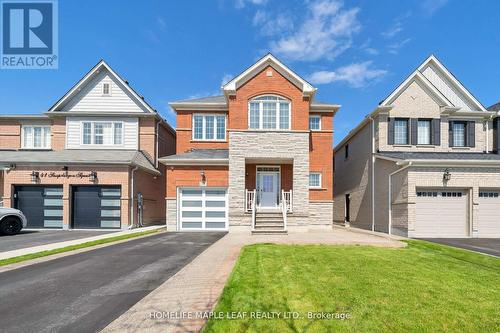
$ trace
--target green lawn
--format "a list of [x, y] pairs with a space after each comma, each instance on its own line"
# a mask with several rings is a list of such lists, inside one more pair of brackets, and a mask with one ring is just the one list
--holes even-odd
[[57, 254], [94, 246], [124, 240], [144, 236], [151, 234], [156, 233], [163, 229], [157, 229], [148, 231], [133, 233], [102, 239], [69, 246], [52, 250], [43, 251], [25, 255], [0, 260], [0, 266], [8, 265], [25, 261]]
[[[422, 241], [408, 241], [408, 248], [380, 248], [361, 246], [295, 246], [264, 244], [245, 247], [229, 279], [215, 311], [223, 313], [223, 319], [210, 318], [204, 332], [443, 332], [500, 332], [500, 259]], [[298, 312], [301, 318], [261, 319], [257, 320], [250, 317], [252, 311]], [[307, 319], [307, 312], [349, 313], [351, 319]], [[238, 311], [244, 319], [229, 319], [227, 313]]]

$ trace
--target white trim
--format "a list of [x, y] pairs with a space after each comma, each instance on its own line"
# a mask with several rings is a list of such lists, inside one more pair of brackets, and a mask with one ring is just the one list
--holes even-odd
[[[125, 139], [125, 125], [123, 121], [106, 121], [84, 120], [80, 120], [79, 123], [80, 130], [79, 131], [80, 136], [79, 145], [82, 147], [100, 147], [100, 148], [104, 147], [108, 148], [119, 147], [123, 147]], [[103, 144], [95, 144], [95, 123], [110, 123], [112, 130], [112, 144], [104, 144], [104, 133], [103, 136]], [[84, 143], [84, 130], [83, 123], [91, 123], [91, 143], [88, 144]], [[122, 133], [121, 144], [115, 144], [115, 124], [121, 123]]]
[[[202, 113], [193, 113], [191, 118], [192, 118], [191, 130], [192, 134], [191, 139], [193, 141], [205, 141], [209, 142], [213, 141], [220, 142], [225, 142], [227, 138], [227, 114], [207, 113], [208, 114]], [[214, 139], [206, 139], [206, 116], [214, 116]], [[195, 136], [194, 120], [196, 116], [202, 117], [202, 137], [201, 139], [193, 137]], [[224, 139], [217, 139], [217, 118], [222, 116], [224, 117]]]
[[305, 80], [300, 77], [271, 54], [267, 54], [239, 75], [231, 80], [221, 87], [226, 95], [234, 95], [237, 89], [252, 78], [262, 71], [265, 67], [270, 66], [272, 67], [295, 85], [302, 90], [304, 96], [313, 96], [318, 88], [315, 88]]
[[[270, 173], [276, 174], [279, 176], [277, 178], [278, 180], [277, 194], [279, 198], [277, 198], [278, 201], [275, 207], [262, 207], [260, 204], [261, 198], [259, 198], [257, 208], [263, 208], [261, 209], [272, 208], [278, 208], [279, 206], [279, 201], [281, 197], [281, 165], [256, 165], [255, 174], [256, 175], [255, 179], [255, 183], [256, 195], [259, 195], [258, 192], [257, 184], [259, 175], [259, 173], [267, 173], [272, 174]], [[276, 168], [279, 170], [277, 171], [261, 171], [257, 170], [260, 168]]]
[[[50, 125], [45, 125], [27, 124], [21, 126], [21, 149], [32, 150], [46, 150], [51, 149], [52, 134], [52, 130]], [[40, 147], [34, 147], [35, 138], [34, 129], [38, 127], [41, 128], [41, 136], [42, 143], [43, 145], [44, 135], [47, 135], [46, 140], [47, 138], [47, 145]], [[31, 141], [29, 146], [25, 146], [25, 128], [31, 128], [32, 134]]]
[[[112, 87], [111, 83], [107, 82], [102, 82], [102, 96], [112, 96], [112, 90], [111, 86]], [[109, 86], [108, 87], [108, 93], [105, 93], [104, 90], [105, 85]]]
[[66, 103], [69, 99], [73, 98], [75, 94], [81, 91], [83, 85], [88, 83], [88, 82], [94, 75], [99, 74], [102, 68], [106, 69], [138, 102], [150, 113], [156, 114], [156, 111], [147, 104], [142, 97], [137, 94], [112, 68], [103, 60], [102, 60], [96, 65], [73, 87], [55, 104], [47, 112], [53, 112], [59, 108], [62, 104]]
[[[309, 189], [322, 189], [322, 172], [314, 171], [310, 171], [309, 174]], [[310, 176], [313, 174], [318, 174], [319, 176], [319, 186], [311, 186], [310, 183]]]
[[[264, 95], [259, 95], [252, 98], [248, 100], [247, 107], [247, 129], [257, 131], [290, 131], [292, 127], [291, 123], [292, 119], [291, 120], [292, 108], [292, 101], [282, 96], [274, 94], [262, 94]], [[268, 97], [266, 96], [279, 98], [276, 102], [276, 128], [263, 128], [263, 101], [254, 101], [259, 98]], [[280, 106], [280, 99], [285, 100], [289, 104], [288, 117], [288, 128], [280, 129], [280, 117], [281, 113]], [[250, 128], [250, 104], [258, 102], [259, 106], [259, 128]]]
[[[322, 129], [322, 119], [321, 115], [311, 114], [313, 115], [309, 115], [309, 130], [312, 131], [321, 131]], [[319, 128], [317, 129], [311, 129], [310, 126], [310, 119], [313, 118], [319, 118]]]
[[396, 98], [414, 81], [417, 81], [423, 84], [434, 96], [438, 98], [443, 106], [454, 107], [438, 89], [431, 84], [427, 78], [417, 69], [404, 80], [384, 101], [379, 104], [382, 106], [388, 106], [393, 103]]
[[446, 77], [448, 79], [455, 85], [458, 90], [471, 100], [477, 106], [480, 111], [487, 111], [479, 101], [463, 86], [445, 66], [433, 55], [431, 55], [418, 67], [418, 71], [421, 71], [431, 62], [438, 67], [438, 68]]

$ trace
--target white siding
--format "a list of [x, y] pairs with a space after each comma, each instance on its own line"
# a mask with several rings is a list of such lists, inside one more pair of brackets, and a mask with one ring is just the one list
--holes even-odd
[[[91, 80], [83, 86], [81, 91], [76, 94], [63, 108], [62, 111], [67, 112], [141, 112], [147, 112], [125, 88], [104, 69], [102, 72], [98, 74]], [[109, 83], [111, 95], [105, 97], [102, 93], [102, 89], [103, 83]]]
[[423, 69], [422, 74], [455, 106], [464, 108], [468, 110], [476, 110], [473, 106], [463, 94], [459, 92], [451, 82], [444, 77], [436, 67], [430, 64]]
[[[66, 149], [113, 149], [136, 150], [138, 149], [138, 118], [108, 117], [68, 117], [66, 123], [66, 129], [67, 133], [66, 144]], [[81, 121], [118, 121], [123, 122], [123, 145], [81, 145]]]

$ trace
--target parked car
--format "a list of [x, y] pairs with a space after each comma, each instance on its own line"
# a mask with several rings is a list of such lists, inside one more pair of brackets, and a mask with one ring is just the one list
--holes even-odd
[[0, 234], [9, 235], [13, 235], [18, 233], [27, 226], [27, 220], [24, 214], [20, 210], [12, 208], [0, 207]]

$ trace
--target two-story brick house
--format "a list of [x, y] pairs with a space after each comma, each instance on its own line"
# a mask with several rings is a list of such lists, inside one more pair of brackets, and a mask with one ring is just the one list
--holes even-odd
[[352, 131], [335, 148], [335, 186], [334, 221], [357, 227], [411, 237], [449, 237], [453, 238], [470, 237], [500, 237], [500, 119], [497, 111], [486, 109], [434, 56], [430, 56], [386, 98]]
[[45, 113], [33, 116], [21, 115], [0, 115], [0, 195], [3, 206], [20, 208], [28, 218], [28, 228], [96, 229], [105, 228], [127, 228], [133, 225], [160, 223], [165, 223], [164, 189], [165, 177], [164, 166], [158, 163], [158, 157], [175, 153], [175, 130], [166, 123], [153, 108], [116, 73], [104, 61], [100, 61], [88, 73]]
[[331, 227], [333, 198], [333, 118], [340, 105], [315, 102], [316, 89], [269, 53], [222, 87], [223, 95], [169, 103], [177, 114], [177, 151], [175, 155], [159, 159], [167, 166], [166, 202], [168, 227], [172, 230], [245, 230], [257, 232], [281, 232]]

